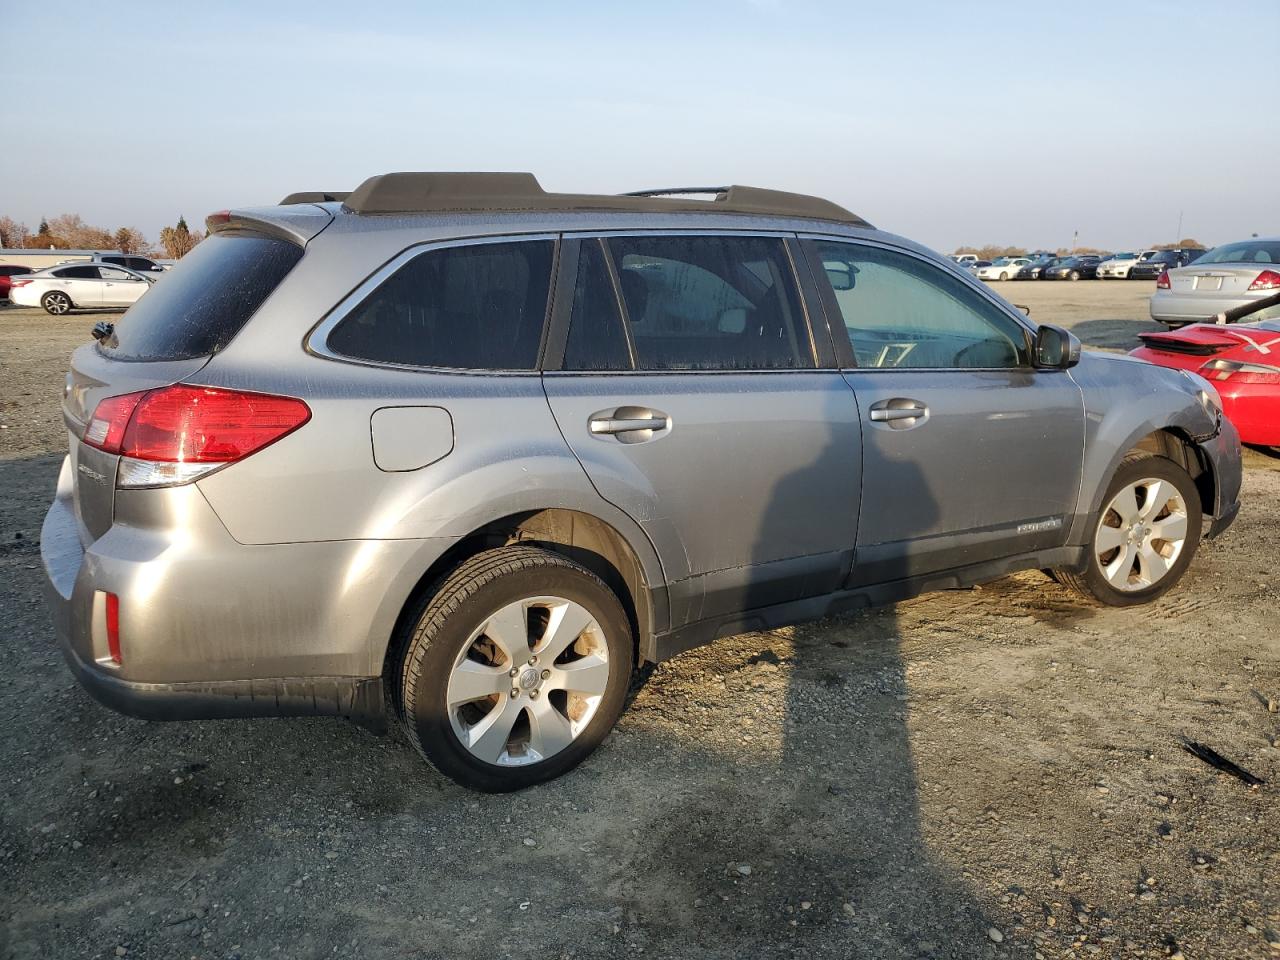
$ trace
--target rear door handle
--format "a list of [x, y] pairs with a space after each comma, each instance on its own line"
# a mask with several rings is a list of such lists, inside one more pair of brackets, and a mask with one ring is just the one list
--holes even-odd
[[646, 418], [593, 418], [590, 422], [590, 429], [593, 434], [615, 434], [643, 430], [654, 430], [665, 429], [668, 424], [668, 418], [655, 416]]
[[671, 430], [671, 418], [664, 413], [647, 407], [628, 405], [609, 410], [599, 411], [589, 416], [588, 425], [591, 434], [599, 437], [614, 436], [621, 443], [640, 443], [666, 435]]
[[895, 398], [874, 403], [870, 409], [870, 418], [873, 422], [886, 423], [899, 429], [914, 426], [928, 418], [929, 411], [926, 405], [918, 401], [906, 398]]

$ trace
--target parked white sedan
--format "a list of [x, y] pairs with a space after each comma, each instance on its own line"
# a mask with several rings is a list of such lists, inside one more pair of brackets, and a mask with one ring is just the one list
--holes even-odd
[[984, 280], [998, 280], [1003, 281], [1013, 279], [1021, 268], [1028, 265], [1032, 262], [1030, 258], [1024, 257], [1000, 257], [987, 266], [980, 267], [976, 272], [978, 278]]
[[127, 307], [137, 301], [151, 286], [154, 280], [138, 272], [123, 267], [81, 262], [40, 270], [14, 280], [10, 292], [10, 300], [14, 305], [41, 306], [50, 314], [60, 316], [75, 308], [93, 309], [107, 307]]

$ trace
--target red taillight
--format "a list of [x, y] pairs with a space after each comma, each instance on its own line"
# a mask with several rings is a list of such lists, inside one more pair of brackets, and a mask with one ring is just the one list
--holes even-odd
[[1280, 274], [1273, 270], [1267, 269], [1261, 272], [1248, 287], [1248, 291], [1256, 291], [1263, 290], [1280, 289]]
[[1215, 359], [1204, 364], [1199, 371], [1200, 375], [1211, 381], [1228, 381], [1233, 384], [1266, 384], [1275, 385], [1280, 384], [1280, 367], [1220, 359]]
[[311, 412], [303, 401], [293, 398], [207, 387], [176, 385], [155, 390], [105, 399], [99, 403], [84, 438], [86, 443], [110, 453], [146, 461], [180, 463], [228, 463], [244, 458], [307, 423]]
[[140, 401], [146, 396], [145, 391], [131, 394], [109, 397], [101, 401], [96, 408], [83, 437], [85, 443], [109, 453], [116, 454], [120, 452], [120, 446], [131, 416]]
[[1163, 270], [1158, 277], [1156, 281], [1156, 289], [1171, 289], [1171, 284], [1169, 275], [1167, 270]]
[[27, 285], [33, 282], [29, 279], [13, 279], [9, 282], [11, 287], [19, 287]]
[[105, 593], [106, 631], [109, 655], [112, 661], [117, 664], [122, 664], [119, 630], [119, 597], [113, 593]]

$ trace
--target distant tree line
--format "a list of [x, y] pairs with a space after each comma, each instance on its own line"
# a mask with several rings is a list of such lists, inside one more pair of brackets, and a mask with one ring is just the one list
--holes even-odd
[[[1031, 251], [1024, 247], [990, 244], [981, 247], [963, 246], [956, 249], [955, 254], [974, 254], [980, 259], [993, 260], [999, 257], [1027, 256]], [[1176, 242], [1153, 244], [1142, 249], [1151, 249], [1160, 250], [1186, 248], [1206, 248], [1206, 245], [1192, 238], [1187, 238]], [[1040, 252], [1051, 252], [1057, 256], [1096, 254], [1103, 255], [1114, 252], [1093, 247], [1082, 246], [1072, 249], [1061, 247], [1051, 251]]]
[[114, 231], [86, 224], [79, 214], [63, 214], [50, 219], [42, 218], [34, 233], [26, 224], [5, 215], [0, 215], [0, 247], [11, 249], [67, 249], [118, 250], [127, 254], [151, 255], [179, 259], [196, 246], [204, 237], [203, 232], [190, 230], [184, 218], [179, 216], [177, 224], [160, 229], [159, 244], [152, 244], [138, 228], [123, 225]]

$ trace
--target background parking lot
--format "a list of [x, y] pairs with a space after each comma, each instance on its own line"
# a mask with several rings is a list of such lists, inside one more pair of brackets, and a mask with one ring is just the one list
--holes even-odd
[[[520, 795], [477, 796], [435, 775], [399, 737], [378, 738], [344, 722], [317, 719], [161, 724], [125, 719], [95, 704], [71, 677], [57, 652], [40, 592], [38, 535], [66, 443], [58, 409], [67, 356], [103, 314], [64, 315], [0, 307], [0, 608], [7, 668], [1, 673], [0, 946], [8, 957], [764, 957], [1269, 957], [1280, 951], [1280, 857], [1273, 786], [1251, 790], [1184, 752], [1179, 737], [1202, 741], [1269, 782], [1280, 776], [1280, 675], [1274, 559], [1280, 546], [1280, 459], [1247, 451], [1241, 519], [1222, 540], [1204, 544], [1182, 587], [1149, 608], [1092, 609], [1037, 572], [801, 627], [735, 637], [664, 663], [635, 688], [634, 702], [602, 749], [571, 775]], [[1040, 320], [1067, 325], [1091, 348], [1129, 350], [1147, 328], [1148, 282], [996, 283], [993, 288]]]

